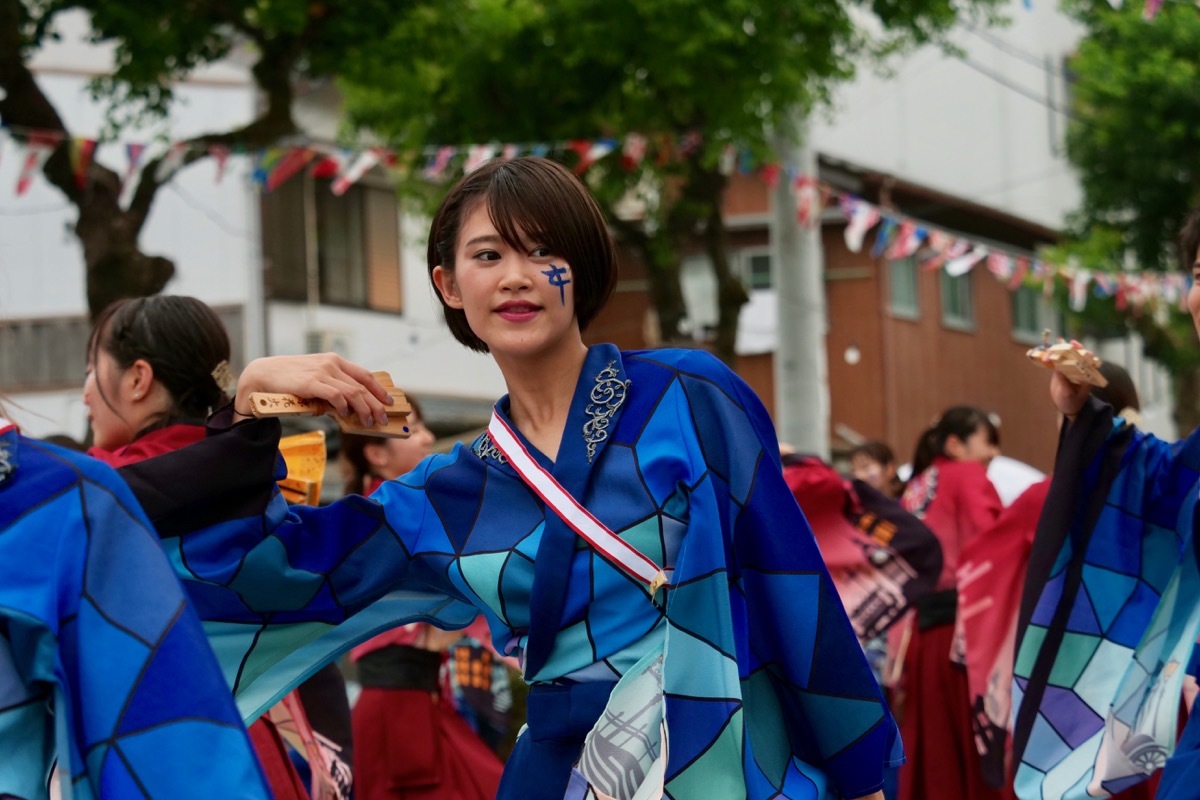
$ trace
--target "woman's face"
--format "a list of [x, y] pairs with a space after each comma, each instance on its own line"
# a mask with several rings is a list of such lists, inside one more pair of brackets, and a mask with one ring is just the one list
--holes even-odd
[[982, 423], [965, 440], [953, 435], [947, 438], [946, 449], [947, 455], [956, 460], [971, 461], [976, 461], [986, 466], [997, 454], [997, 448], [991, 444], [988, 427]]
[[415, 411], [409, 417], [408, 421], [411, 434], [407, 439], [393, 438], [384, 438], [368, 446], [367, 456], [376, 475], [385, 480], [392, 480], [411, 471], [422, 460], [430, 454], [435, 438], [433, 434], [424, 424]]
[[516, 249], [503, 240], [491, 220], [485, 202], [477, 202], [475, 208], [464, 217], [456, 247], [456, 261], [453, 273], [440, 266], [434, 268], [434, 281], [448, 306], [463, 310], [471, 329], [496, 357], [536, 355], [559, 346], [578, 346], [582, 341], [574, 309], [574, 286], [570, 264], [538, 242], [526, 240]]
[[878, 491], [888, 493], [889, 485], [895, 475], [895, 465], [885, 465], [865, 454], [857, 454], [851, 460], [851, 471], [854, 478], [862, 481]]
[[120, 368], [110, 355], [98, 347], [94, 359], [88, 366], [83, 391], [83, 401], [88, 410], [88, 418], [92, 430], [94, 446], [104, 450], [113, 450], [131, 443], [138, 432], [134, 425], [133, 391], [129, 381], [125, 379], [127, 371]]

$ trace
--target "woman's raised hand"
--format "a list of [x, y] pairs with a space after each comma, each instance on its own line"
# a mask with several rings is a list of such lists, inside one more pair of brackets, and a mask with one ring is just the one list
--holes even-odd
[[387, 425], [386, 406], [392, 403], [391, 397], [368, 370], [333, 353], [264, 357], [251, 361], [239, 376], [233, 412], [239, 417], [247, 417], [239, 409], [250, 408], [250, 392], [290, 393], [306, 399], [319, 399], [329, 404], [341, 416], [356, 413], [364, 426]]
[[1051, 398], [1059, 412], [1069, 419], [1073, 419], [1082, 409], [1090, 393], [1091, 385], [1087, 383], [1075, 384], [1056, 369], [1052, 374], [1050, 386]]

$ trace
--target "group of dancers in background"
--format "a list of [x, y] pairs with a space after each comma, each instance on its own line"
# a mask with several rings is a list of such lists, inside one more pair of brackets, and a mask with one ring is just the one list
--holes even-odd
[[[365, 369], [330, 354], [259, 359], [245, 367], [231, 396], [221, 377], [231, 357], [229, 338], [214, 312], [195, 298], [163, 296], [122, 301], [97, 318], [84, 392], [93, 435], [86, 455], [0, 429], [0, 753], [0, 797], [420, 800], [424, 798], [983, 798], [1184, 797], [1197, 765], [1200, 723], [1176, 739], [1200, 616], [1200, 577], [1193, 540], [1200, 454], [1191, 438], [1170, 446], [1133, 427], [1138, 396], [1127, 374], [1106, 364], [1107, 389], [1090, 391], [1054, 374], [1050, 395], [1062, 417], [1056, 470], [1005, 505], [986, 473], [1001, 441], [994, 418], [969, 405], [946, 409], [918, 443], [906, 482], [888, 446], [873, 441], [850, 453], [848, 478], [820, 459], [781, 446], [762, 404], [738, 377], [703, 351], [622, 352], [582, 336], [616, 285], [612, 239], [595, 203], [574, 175], [544, 158], [488, 163], [452, 187], [431, 223], [427, 267], [451, 332], [466, 347], [491, 354], [507, 382], [486, 434], [438, 454], [414, 397], [409, 439], [342, 436], [347, 496], [323, 507], [288, 506], [280, 494], [279, 421], [245, 415], [251, 391], [292, 392], [380, 425], [390, 398]], [[508, 675], [529, 683], [524, 719], [508, 720]], [[1189, 273], [1200, 245], [1200, 217], [1193, 217], [1180, 240]], [[346, 652], [361, 690], [352, 709], [336, 661]], [[1200, 287], [1188, 296], [1200, 335]], [[508, 753], [508, 725], [526, 726]]]

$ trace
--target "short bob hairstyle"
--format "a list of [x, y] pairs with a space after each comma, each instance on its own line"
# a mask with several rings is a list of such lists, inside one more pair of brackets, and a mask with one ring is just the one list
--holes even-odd
[[[574, 283], [575, 314], [582, 332], [610, 298], [615, 287], [617, 273], [614, 244], [600, 209], [583, 184], [566, 168], [548, 159], [530, 156], [504, 161], [494, 160], [464, 176], [449, 192], [434, 216], [429, 235], [427, 257], [431, 284], [435, 266], [453, 274], [458, 237], [465, 218], [484, 202], [499, 235], [513, 248], [523, 249], [531, 243], [540, 244], [570, 264]], [[462, 310], [448, 307], [434, 284], [447, 323], [456, 340], [477, 352], [488, 352], [488, 346], [471, 329]]]

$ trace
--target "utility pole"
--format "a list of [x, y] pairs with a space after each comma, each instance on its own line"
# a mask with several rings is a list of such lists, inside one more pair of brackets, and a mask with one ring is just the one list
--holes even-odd
[[799, 451], [829, 459], [830, 409], [825, 335], [827, 330], [823, 248], [821, 238], [821, 211], [814, 195], [811, 225], [799, 225], [791, 176], [787, 174], [793, 166], [798, 176], [817, 179], [818, 171], [816, 154], [811, 145], [810, 127], [805, 123], [800, 126], [801, 144], [776, 137], [775, 149], [780, 163], [785, 169], [773, 193], [770, 226], [773, 285], [776, 291], [778, 315], [778, 341], [774, 359], [775, 391], [775, 423], [780, 441], [792, 445]]

